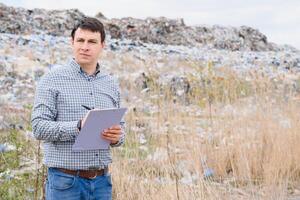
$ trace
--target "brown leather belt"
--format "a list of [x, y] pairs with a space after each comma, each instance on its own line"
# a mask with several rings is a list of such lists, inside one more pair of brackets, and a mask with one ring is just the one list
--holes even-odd
[[98, 170], [72, 170], [60, 168], [55, 168], [58, 170], [64, 173], [76, 176], [78, 175], [79, 177], [89, 179], [93, 179], [97, 177], [98, 176], [102, 176], [108, 173], [108, 167], [106, 167], [106, 168]]

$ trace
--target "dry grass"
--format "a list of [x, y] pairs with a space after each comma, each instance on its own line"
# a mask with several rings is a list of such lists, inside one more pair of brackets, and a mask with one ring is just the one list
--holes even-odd
[[[206, 199], [210, 200], [221, 199], [300, 199], [300, 145], [300, 136], [299, 132], [300, 124], [300, 102], [297, 96], [297, 88], [300, 84], [299, 79], [297, 85], [287, 79], [288, 73], [284, 76], [273, 78], [266, 76], [263, 72], [253, 70], [242, 75], [235, 72], [226, 67], [215, 69], [211, 62], [201, 68], [201, 63], [174, 59], [150, 58], [146, 60], [133, 58], [131, 54], [125, 54], [118, 65], [114, 67], [115, 72], [124, 70], [126, 75], [120, 76], [120, 84], [126, 101], [124, 105], [130, 108], [126, 116], [127, 126], [127, 137], [125, 145], [113, 150], [114, 161], [111, 167], [114, 189], [113, 193], [114, 199], [142, 200], [175, 199]], [[180, 65], [186, 66], [182, 73], [190, 83], [190, 89], [187, 93], [175, 94], [169, 83], [164, 83], [161, 74], [170, 72]], [[20, 187], [26, 188], [19, 192], [16, 199], [22, 199], [35, 196], [32, 190], [26, 193], [28, 182], [23, 181]], [[135, 79], [140, 72], [145, 72], [146, 78], [137, 82]], [[106, 59], [116, 59], [113, 53], [106, 53]], [[36, 181], [37, 172], [30, 181], [33, 188]], [[213, 170], [213, 176], [204, 176], [208, 169]], [[148, 90], [141, 89], [141, 83], [146, 83]], [[3, 185], [10, 188], [12, 183], [4, 182]], [[39, 160], [35, 154], [31, 159]], [[121, 66], [126, 64], [126, 69]]]
[[[253, 79], [247, 82], [229, 69], [218, 69], [218, 73], [212, 70], [212, 66], [208, 65], [191, 78], [192, 90], [188, 96], [190, 104], [186, 105], [183, 101], [174, 103], [174, 97], [167, 87], [155, 83], [147, 94], [137, 94], [142, 100], [140, 111], [145, 104], [158, 111], [147, 113], [130, 111], [127, 117], [127, 141], [124, 147], [114, 150], [114, 161], [112, 168], [114, 187], [114, 199], [236, 199], [277, 199], [300, 198], [299, 188], [300, 178], [300, 136], [299, 132], [300, 124], [300, 102], [292, 99], [295, 95], [291, 85], [286, 84], [284, 79], [274, 81], [260, 72], [252, 71], [247, 75]], [[208, 178], [202, 175], [207, 168], [213, 169], [214, 175]], [[127, 82], [128, 90], [134, 90], [134, 86]], [[139, 142], [141, 137], [146, 138], [146, 143]], [[196, 84], [203, 84], [197, 89]], [[134, 109], [139, 110], [138, 103]], [[149, 76], [150, 81], [152, 75], [150, 71]]]
[[[141, 145], [130, 146], [130, 140], [138, 140], [138, 132], [129, 131], [127, 145], [120, 151], [116, 150], [113, 168], [115, 192], [116, 199], [235, 199], [286, 199], [288, 194], [299, 184], [300, 176], [300, 150], [299, 145], [300, 137], [299, 130], [300, 126], [299, 119], [299, 104], [290, 103], [286, 105], [267, 105], [267, 108], [259, 107], [254, 111], [245, 104], [236, 106], [237, 111], [244, 112], [245, 106], [248, 111], [247, 115], [236, 115], [229, 113], [221, 118], [214, 118], [212, 127], [206, 127], [201, 136], [197, 131], [197, 122], [206, 119], [184, 117], [182, 113], [172, 110], [167, 118], [170, 131], [157, 133], [157, 128], [149, 129], [143, 133], [150, 139], [146, 145], [149, 149], [146, 153], [138, 147]], [[207, 157], [207, 165], [216, 172], [212, 180], [203, 179], [203, 167], [200, 160]], [[138, 118], [146, 124], [150, 121], [164, 126], [158, 118]], [[189, 178], [191, 176], [196, 178], [189, 184], [185, 184], [180, 181], [185, 177]], [[146, 159], [150, 157], [142, 154], [153, 154], [157, 149], [161, 149], [154, 159]], [[170, 128], [180, 125], [185, 126], [187, 130], [176, 131]], [[120, 152], [124, 152], [125, 156], [119, 156]], [[216, 114], [222, 111], [216, 110]]]

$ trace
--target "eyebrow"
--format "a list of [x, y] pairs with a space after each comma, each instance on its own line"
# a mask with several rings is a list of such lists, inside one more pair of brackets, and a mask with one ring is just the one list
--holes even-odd
[[98, 42], [98, 40], [96, 39], [89, 39], [88, 42]]
[[[91, 42], [97, 42], [100, 40], [96, 39], [89, 39], [86, 41]], [[77, 38], [76, 41], [85, 41], [85, 39], [83, 38]]]

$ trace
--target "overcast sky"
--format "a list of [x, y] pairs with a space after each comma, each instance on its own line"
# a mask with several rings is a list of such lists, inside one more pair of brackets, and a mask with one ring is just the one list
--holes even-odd
[[60, 9], [77, 8], [87, 15], [92, 16], [101, 11], [106, 17], [111, 18], [131, 17], [140, 18], [164, 16], [170, 18], [183, 18], [187, 25], [199, 25], [203, 24], [210, 25], [222, 25], [237, 26], [244, 25], [259, 29], [262, 33], [266, 35], [269, 41], [279, 44], [289, 44], [300, 49], [300, 0], [210, 0], [183, 0], [179, 1], [165, 0], [76, 0], [0, 0], [4, 4], [11, 6], [30, 8]]

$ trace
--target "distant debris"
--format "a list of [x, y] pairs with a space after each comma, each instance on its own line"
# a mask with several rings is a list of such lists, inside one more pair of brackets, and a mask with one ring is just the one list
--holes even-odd
[[64, 10], [53, 10], [49, 11], [44, 9], [35, 9], [31, 10], [22, 8], [17, 8], [5, 6], [4, 4], [0, 4], [0, 20], [1, 24], [0, 31], [1, 33], [24, 34], [50, 34], [55, 36], [68, 35], [70, 34], [70, 30], [74, 27], [74, 24], [84, 17], [83, 13], [76, 9]]
[[0, 144], [0, 153], [3, 153], [16, 150], [16, 147], [12, 145], [5, 143], [4, 144]]
[[[280, 49], [278, 45], [268, 42], [267, 37], [256, 29], [247, 26], [235, 27], [227, 27], [215, 25], [213, 26], [187, 26], [182, 19], [168, 19], [164, 17], [155, 18], [137, 19], [130, 17], [119, 19], [108, 19], [100, 12], [94, 16], [103, 22], [110, 37], [114, 39], [128, 39], [145, 43], [161, 44], [166, 45], [180, 45], [196, 47], [208, 46], [218, 49], [225, 49], [235, 51], [276, 51]], [[77, 22], [86, 16], [77, 9], [61, 10], [32, 9], [16, 8], [0, 4], [0, 33], [23, 34], [48, 34], [56, 36], [69, 36], [70, 31]]]
[[107, 19], [101, 12], [98, 12], [95, 16], [96, 18]]

